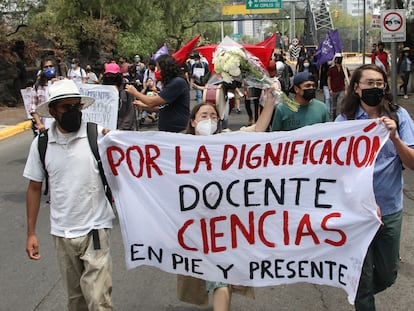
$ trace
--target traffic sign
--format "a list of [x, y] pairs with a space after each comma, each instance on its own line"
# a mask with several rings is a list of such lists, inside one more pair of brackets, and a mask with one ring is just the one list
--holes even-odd
[[406, 41], [406, 10], [386, 10], [381, 13], [381, 41], [386, 42], [402, 42]]
[[246, 9], [263, 9], [282, 8], [282, 0], [246, 0]]
[[250, 10], [246, 9], [246, 4], [242, 4], [238, 5], [226, 5], [222, 6], [222, 15], [239, 15], [266, 14], [274, 14], [279, 13], [280, 9], [266, 9], [268, 8], [262, 9], [258, 9]]

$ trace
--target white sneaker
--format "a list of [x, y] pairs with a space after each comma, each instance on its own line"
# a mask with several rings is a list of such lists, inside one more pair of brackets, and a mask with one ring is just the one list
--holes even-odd
[[404, 95], [404, 99], [408, 99], [408, 95]]

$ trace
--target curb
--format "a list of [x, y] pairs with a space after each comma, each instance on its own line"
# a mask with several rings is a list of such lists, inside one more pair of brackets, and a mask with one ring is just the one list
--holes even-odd
[[31, 128], [32, 122], [30, 120], [23, 122], [19, 123], [16, 125], [8, 127], [2, 130], [0, 130], [0, 140], [6, 139], [7, 138], [24, 131]]

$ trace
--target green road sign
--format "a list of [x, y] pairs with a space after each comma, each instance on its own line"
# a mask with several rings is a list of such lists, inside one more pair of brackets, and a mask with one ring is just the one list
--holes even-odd
[[282, 8], [282, 0], [246, 0], [246, 9], [263, 9]]

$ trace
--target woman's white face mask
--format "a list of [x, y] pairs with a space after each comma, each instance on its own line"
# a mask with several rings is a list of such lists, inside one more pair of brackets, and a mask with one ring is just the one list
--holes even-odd
[[209, 119], [204, 119], [206, 120], [197, 121], [196, 127], [196, 131], [201, 135], [205, 136], [214, 134], [216, 132], [217, 128], [217, 123], [215, 120]]

